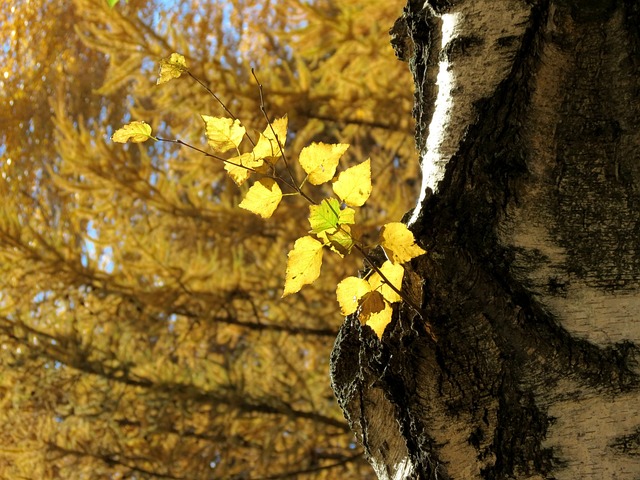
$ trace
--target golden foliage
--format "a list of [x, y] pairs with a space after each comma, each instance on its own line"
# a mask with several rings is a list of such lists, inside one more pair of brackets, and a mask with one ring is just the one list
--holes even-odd
[[327, 376], [329, 352], [341, 320], [333, 297], [337, 280], [357, 270], [358, 260], [325, 259], [324, 276], [300, 293], [280, 299], [288, 249], [307, 226], [307, 207], [287, 197], [268, 222], [237, 207], [248, 188], [229, 179], [221, 162], [168, 143], [113, 144], [109, 127], [144, 118], [159, 137], [179, 138], [207, 149], [201, 121], [193, 115], [229, 116], [190, 76], [165, 68], [172, 81], [152, 88], [159, 61], [175, 51], [184, 52], [184, 61], [244, 123], [257, 148], [281, 155], [272, 131], [254, 132], [250, 127], [264, 126], [259, 94], [249, 70], [254, 66], [264, 84], [266, 107], [272, 119], [287, 113], [293, 152], [312, 142], [352, 144], [342, 160], [342, 171], [371, 155], [373, 194], [358, 220], [364, 237], [375, 238], [375, 226], [400, 218], [413, 199], [417, 166], [413, 164], [410, 117], [411, 83], [404, 66], [394, 60], [386, 32], [402, 7], [402, 1], [284, 1], [254, 0], [179, 2], [132, 0], [110, 9], [105, 1], [85, 0], [66, 2], [19, 0], [0, 7], [0, 28], [6, 41], [2, 56], [0, 100], [8, 112], [0, 118], [0, 356], [3, 367], [0, 377], [0, 477], [16, 479], [95, 478], [257, 478], [283, 475], [314, 478], [373, 478], [333, 398]]

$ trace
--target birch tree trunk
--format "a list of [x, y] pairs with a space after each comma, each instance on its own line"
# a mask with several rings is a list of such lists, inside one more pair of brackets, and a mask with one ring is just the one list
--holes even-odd
[[409, 0], [392, 32], [397, 55], [408, 62], [415, 78], [417, 138], [423, 174], [423, 191], [418, 206], [405, 217], [427, 254], [414, 261], [403, 288], [422, 305], [437, 340], [429, 336], [424, 321], [407, 308], [398, 309], [381, 342], [370, 329], [349, 318], [343, 325], [332, 355], [333, 390], [380, 479], [640, 479], [640, 13], [638, 0]]

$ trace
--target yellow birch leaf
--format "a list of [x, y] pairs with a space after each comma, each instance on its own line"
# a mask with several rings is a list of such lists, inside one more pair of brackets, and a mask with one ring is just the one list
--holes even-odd
[[318, 185], [327, 182], [333, 178], [339, 161], [341, 157], [350, 146], [347, 144], [325, 144], [321, 142], [317, 143], [315, 142], [301, 150], [299, 158], [299, 163], [308, 175], [308, 180], [311, 184]]
[[320, 273], [322, 262], [322, 244], [318, 241], [310, 236], [300, 237], [295, 243], [294, 248], [289, 252], [288, 257], [283, 297], [292, 293], [296, 293], [305, 285], [313, 283], [318, 277]]
[[[380, 275], [375, 271], [368, 280], [373, 290], [378, 290], [389, 303], [393, 303], [401, 301], [401, 297], [390, 287], [382, 279]], [[393, 263], [389, 261], [385, 261], [381, 267], [379, 268], [383, 275], [401, 292], [402, 286], [402, 281], [404, 273], [404, 269], [401, 265]]]
[[423, 249], [416, 244], [413, 233], [409, 230], [405, 224], [398, 222], [393, 222], [383, 226], [380, 233], [380, 245], [383, 247], [389, 258], [395, 264], [400, 264], [405, 263], [416, 257], [426, 253]]
[[330, 242], [330, 248], [342, 257], [345, 255], [350, 253], [354, 243], [351, 231], [348, 225], [342, 225], [334, 232], [324, 232], [328, 241]]
[[367, 160], [342, 172], [334, 183], [333, 188], [336, 195], [345, 203], [350, 206], [362, 206], [370, 196], [372, 188], [371, 179], [370, 159]]
[[349, 315], [355, 313], [359, 306], [360, 300], [362, 297], [371, 291], [371, 287], [367, 281], [363, 279], [351, 276], [344, 279], [337, 285], [336, 292], [337, 299], [340, 306], [341, 312], [344, 315]]
[[360, 301], [360, 308], [358, 318], [362, 324], [366, 324], [372, 315], [379, 313], [384, 310], [387, 304], [381, 293], [377, 291], [371, 291], [363, 296]]
[[214, 117], [206, 115], [201, 115], [205, 125], [206, 136], [209, 144], [215, 151], [222, 153], [232, 149], [237, 149], [245, 135], [246, 129], [241, 125], [239, 120], [230, 118]]
[[245, 153], [240, 156], [234, 157], [225, 162], [224, 168], [237, 185], [242, 185], [249, 177], [253, 170], [261, 166], [265, 162], [261, 159], [256, 159], [252, 153]]
[[273, 179], [267, 178], [260, 180], [253, 184], [247, 192], [239, 207], [250, 211], [264, 218], [269, 218], [276, 209], [282, 198], [282, 192], [278, 185]]
[[157, 81], [157, 86], [179, 77], [187, 70], [186, 60], [183, 55], [176, 53], [172, 53], [170, 57], [161, 60], [160, 62], [159, 77]]
[[269, 127], [268, 125], [260, 136], [256, 145], [253, 150], [253, 154], [256, 159], [261, 159], [266, 160], [272, 164], [283, 155], [280, 147], [284, 148], [286, 142], [288, 119], [286, 115], [273, 121]]
[[115, 131], [111, 138], [113, 142], [126, 143], [129, 141], [133, 143], [141, 143], [151, 138], [151, 126], [142, 121], [134, 121]]
[[367, 327], [371, 327], [381, 341], [384, 332], [388, 324], [391, 322], [392, 318], [393, 309], [389, 304], [385, 302], [384, 309], [378, 313], [375, 313], [371, 315], [366, 323]]

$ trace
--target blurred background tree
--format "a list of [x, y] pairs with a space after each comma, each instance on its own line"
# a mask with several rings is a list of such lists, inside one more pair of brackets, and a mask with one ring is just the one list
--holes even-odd
[[384, 222], [398, 220], [414, 200], [418, 165], [414, 158], [411, 118], [412, 88], [409, 72], [394, 57], [386, 34], [402, 7], [402, 0], [266, 0], [202, 1], [130, 0], [110, 10], [106, 1], [76, 0], [70, 2], [18, 0], [0, 6], [0, 29], [3, 39], [0, 102], [5, 106], [0, 123], [0, 479], [145, 479], [374, 478], [334, 400], [328, 377], [328, 355], [342, 319], [334, 299], [335, 284], [362, 264], [356, 256], [339, 262], [326, 258], [321, 279], [300, 293], [280, 300], [287, 254], [294, 240], [307, 230], [307, 206], [294, 200], [284, 203], [269, 222], [236, 207], [243, 191], [228, 180], [222, 165], [195, 152], [164, 143], [121, 146], [108, 140], [114, 129], [131, 120], [146, 120], [163, 138], [179, 138], [204, 148], [206, 144], [199, 114], [224, 115], [219, 105], [188, 76], [154, 88], [158, 60], [175, 51], [186, 55], [189, 66], [249, 128], [264, 130], [258, 91], [249, 71], [254, 66], [264, 86], [269, 116], [289, 115], [291, 156], [312, 141], [351, 143], [342, 168], [371, 156], [375, 188], [360, 221], [365, 238]]

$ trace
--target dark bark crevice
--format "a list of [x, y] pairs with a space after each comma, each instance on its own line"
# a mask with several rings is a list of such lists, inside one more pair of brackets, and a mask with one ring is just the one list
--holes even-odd
[[403, 15], [398, 18], [390, 32], [391, 36], [391, 43], [399, 59], [408, 62], [409, 66], [414, 78], [414, 101], [413, 115], [416, 121], [416, 131], [415, 135], [417, 148], [421, 150], [425, 143], [428, 133], [429, 119], [433, 116], [434, 105], [420, 101], [426, 97], [435, 97], [437, 93], [436, 80], [438, 65], [441, 23], [439, 19], [430, 14], [430, 10], [423, 9], [424, 1], [409, 0], [405, 8]]

